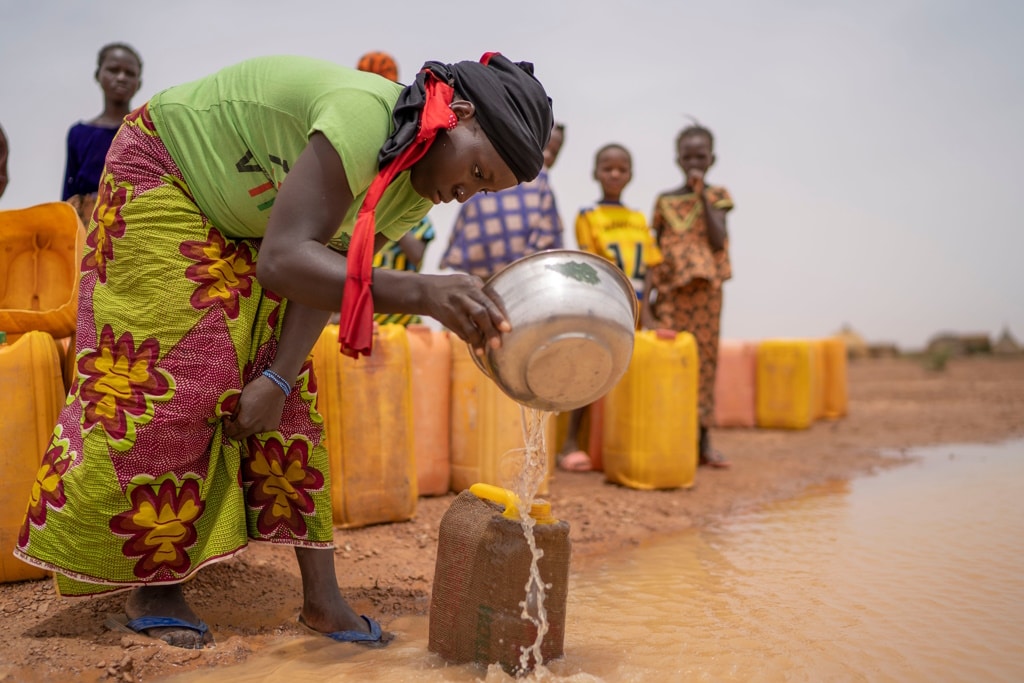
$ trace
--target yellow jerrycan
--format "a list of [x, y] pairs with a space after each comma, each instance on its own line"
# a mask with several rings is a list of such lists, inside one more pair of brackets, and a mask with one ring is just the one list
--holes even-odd
[[697, 466], [699, 368], [696, 341], [691, 333], [666, 330], [643, 330], [637, 332], [631, 363], [623, 377], [605, 398], [603, 434], [603, 470], [608, 481], [637, 489], [689, 488], [693, 485]]
[[[437, 556], [429, 615], [428, 649], [452, 663], [476, 662], [483, 665], [498, 663], [510, 674], [526, 673], [521, 665], [522, 652], [536, 643], [538, 628], [534, 622], [522, 616], [531, 569], [532, 556], [519, 515], [519, 499], [513, 492], [487, 484], [474, 484], [455, 498], [440, 522]], [[547, 586], [543, 602], [548, 627], [540, 646], [541, 657], [545, 663], [563, 655], [568, 577], [571, 548], [569, 523], [552, 518], [550, 505], [545, 500], [535, 499], [528, 514], [535, 520], [533, 530], [536, 546], [544, 553], [538, 562], [540, 581]], [[530, 671], [536, 664], [531, 653], [525, 669]], [[535, 613], [534, 598], [530, 600], [531, 614]]]
[[47, 450], [65, 397], [58, 347], [49, 333], [38, 331], [31, 331], [21, 335], [18, 340], [10, 344], [0, 344], [0, 427], [4, 435], [0, 440], [0, 470], [3, 474], [4, 495], [0, 497], [0, 582], [12, 582], [45, 577], [48, 573], [25, 563], [12, 556], [30, 499], [38, 500], [39, 477], [51, 481], [48, 472], [40, 469], [43, 457]]
[[75, 330], [77, 314], [79, 271], [86, 234], [75, 210], [66, 202], [52, 202], [21, 209], [0, 211], [0, 329], [6, 332], [11, 343], [21, 334], [31, 331], [45, 331], [58, 339], [69, 336]]
[[[521, 464], [525, 441], [522, 409], [518, 403], [506, 395], [475, 363], [466, 344], [458, 342], [452, 344], [452, 380], [450, 417], [451, 461], [451, 490], [459, 493], [478, 482], [509, 487]], [[536, 493], [546, 496], [556, 450], [556, 418], [552, 415], [547, 421], [544, 432], [545, 449], [539, 456], [547, 460], [546, 473]]]
[[845, 341], [842, 337], [834, 336], [823, 339], [824, 365], [824, 418], [829, 419], [837, 419], [846, 415], [848, 411], [848, 386], [847, 349]]
[[424, 325], [408, 325], [407, 330], [411, 362], [412, 382], [412, 409], [414, 433], [414, 456], [417, 473], [417, 488], [420, 496], [445, 495], [450, 489], [451, 468], [450, 459], [450, 437], [451, 347], [451, 341], [447, 331], [434, 330]]
[[818, 349], [813, 341], [806, 339], [766, 339], [759, 344], [757, 358], [757, 423], [760, 428], [807, 429], [817, 417], [820, 403], [820, 369], [818, 365]]
[[313, 362], [317, 380], [317, 406], [324, 419], [325, 438], [330, 460], [333, 518], [336, 525], [347, 528], [412, 519], [415, 513], [417, 498], [417, 477], [413, 451], [412, 397], [409, 348], [406, 331], [402, 325], [375, 326], [372, 356], [353, 359], [338, 352], [338, 325], [327, 325], [313, 350]]

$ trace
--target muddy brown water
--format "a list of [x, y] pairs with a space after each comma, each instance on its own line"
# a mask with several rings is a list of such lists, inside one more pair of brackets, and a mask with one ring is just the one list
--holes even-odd
[[[996, 445], [951, 445], [912, 451], [912, 463], [872, 476], [815, 488], [801, 496], [703, 529], [657, 540], [604, 561], [570, 579], [564, 656], [530, 678], [553, 681], [908, 681], [1023, 681], [1024, 673], [1024, 439]], [[427, 650], [427, 617], [403, 617], [388, 625], [399, 637], [387, 650], [369, 650], [313, 637], [260, 652], [238, 667], [196, 672], [164, 681], [268, 682], [273, 681], [512, 681], [498, 667], [449, 666]]]

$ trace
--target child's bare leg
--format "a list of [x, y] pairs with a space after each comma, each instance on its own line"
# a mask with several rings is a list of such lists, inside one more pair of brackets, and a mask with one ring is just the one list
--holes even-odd
[[568, 429], [565, 441], [556, 457], [556, 463], [560, 469], [568, 471], [589, 471], [592, 467], [589, 455], [579, 449], [578, 436], [586, 406], [574, 410], [570, 413]]
[[712, 448], [710, 438], [709, 429], [701, 425], [700, 429], [699, 442], [698, 446], [699, 450], [699, 464], [709, 466], [715, 468], [726, 468], [731, 467], [731, 463], [727, 460], [723, 454]]

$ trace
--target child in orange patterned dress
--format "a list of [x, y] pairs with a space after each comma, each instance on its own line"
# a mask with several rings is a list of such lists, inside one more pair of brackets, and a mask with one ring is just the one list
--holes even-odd
[[731, 278], [726, 215], [733, 207], [732, 199], [724, 187], [706, 185], [706, 174], [715, 161], [713, 133], [705, 127], [695, 123], [681, 131], [677, 138], [677, 163], [684, 175], [684, 185], [678, 189], [661, 194], [656, 201], [652, 223], [664, 261], [652, 270], [651, 279], [656, 299], [642, 311], [644, 328], [658, 327], [693, 333], [697, 343], [700, 362], [699, 395], [699, 464], [724, 469], [731, 465], [723, 455], [711, 447], [709, 430], [713, 423], [715, 377], [722, 305], [722, 283]]

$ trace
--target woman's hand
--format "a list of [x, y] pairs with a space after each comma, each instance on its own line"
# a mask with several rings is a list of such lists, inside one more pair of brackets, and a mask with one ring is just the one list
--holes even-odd
[[480, 278], [466, 274], [423, 275], [425, 286], [424, 294], [429, 314], [472, 346], [478, 355], [483, 353], [487, 343], [493, 348], [499, 348], [501, 344], [501, 333], [511, 331], [511, 326], [504, 313], [502, 304], [499, 300], [493, 299], [483, 290], [483, 283]]
[[276, 430], [280, 424], [285, 398], [283, 391], [270, 378], [260, 375], [247, 384], [243, 389], [235, 413], [224, 420], [224, 431], [232, 439], [240, 440], [257, 433]]

